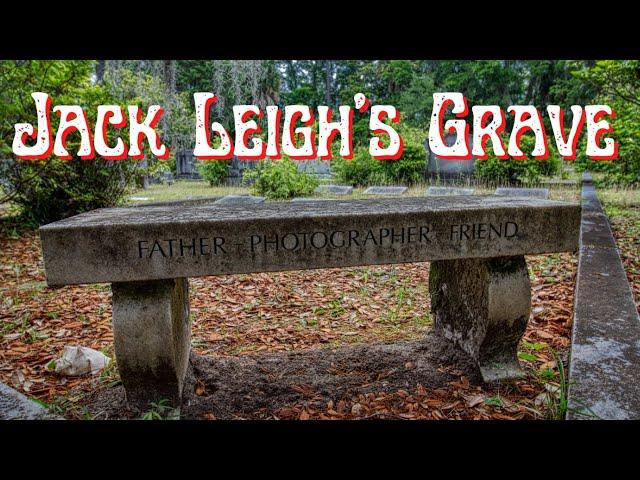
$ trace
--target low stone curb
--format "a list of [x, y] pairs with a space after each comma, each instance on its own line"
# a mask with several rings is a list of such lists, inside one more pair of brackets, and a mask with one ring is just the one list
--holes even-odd
[[51, 414], [43, 407], [7, 385], [0, 383], [0, 420], [54, 420], [62, 418]]
[[580, 255], [575, 294], [574, 317], [569, 378], [567, 419], [640, 419], [640, 326], [640, 322], [633, 296], [608, 220], [597, 197], [590, 175], [583, 177], [582, 204], [582, 215], [580, 239]]

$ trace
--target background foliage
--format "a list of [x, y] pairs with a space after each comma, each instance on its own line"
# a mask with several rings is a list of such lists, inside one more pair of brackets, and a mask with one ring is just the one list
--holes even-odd
[[[38, 224], [95, 208], [118, 204], [130, 189], [142, 183], [142, 178], [159, 170], [175, 169], [175, 152], [193, 147], [194, 91], [214, 91], [219, 98], [210, 115], [233, 131], [232, 105], [237, 104], [277, 105], [308, 104], [314, 109], [319, 105], [352, 105], [354, 93], [364, 92], [373, 104], [390, 104], [399, 107], [405, 148], [403, 156], [395, 161], [373, 161], [368, 154], [368, 112], [354, 115], [354, 160], [336, 159], [331, 163], [340, 181], [356, 185], [371, 183], [412, 183], [423, 179], [426, 156], [423, 145], [426, 138], [433, 91], [462, 91], [470, 104], [494, 105], [531, 104], [544, 111], [548, 104], [558, 104], [566, 109], [573, 104], [607, 103], [616, 110], [613, 137], [619, 142], [619, 159], [611, 162], [593, 161], [584, 158], [584, 132], [581, 137], [576, 169], [602, 172], [605, 183], [632, 184], [640, 177], [640, 62], [633, 60], [572, 61], [552, 60], [528, 61], [511, 60], [449, 61], [269, 60], [163, 61], [131, 60], [123, 61], [0, 61], [0, 160], [0, 203], [10, 200], [19, 205], [25, 218]], [[159, 127], [160, 134], [172, 153], [169, 161], [160, 161], [148, 156], [147, 162], [90, 160], [15, 161], [11, 151], [15, 123], [27, 121], [35, 123], [31, 94], [34, 90], [50, 93], [54, 104], [81, 104], [93, 123], [97, 104], [138, 104], [145, 110], [150, 104], [161, 104], [166, 111]], [[564, 170], [552, 144], [548, 162], [489, 159], [477, 162], [476, 173], [482, 178], [497, 181], [530, 181]], [[256, 188], [275, 182], [273, 175], [283, 175], [282, 181], [300, 187], [288, 161], [278, 164], [269, 161], [261, 173], [265, 181], [256, 179]], [[204, 162], [200, 167], [211, 183], [221, 182], [223, 162]], [[70, 152], [79, 139], [77, 133], [70, 134]], [[274, 195], [290, 195], [288, 186]], [[552, 130], [545, 115], [546, 131]], [[507, 133], [513, 120], [508, 117]]]
[[246, 183], [251, 184], [253, 192], [272, 200], [282, 200], [297, 197], [311, 196], [319, 183], [315, 177], [304, 172], [299, 172], [296, 162], [285, 156], [279, 160], [268, 160], [260, 162], [256, 169], [244, 170], [243, 179]]

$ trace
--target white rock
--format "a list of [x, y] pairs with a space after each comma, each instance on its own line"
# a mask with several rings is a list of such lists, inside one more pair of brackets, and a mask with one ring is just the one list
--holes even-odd
[[55, 370], [58, 374], [70, 376], [76, 376], [88, 373], [96, 374], [110, 363], [110, 358], [98, 351], [87, 347], [69, 346], [65, 346], [62, 357], [55, 361]]

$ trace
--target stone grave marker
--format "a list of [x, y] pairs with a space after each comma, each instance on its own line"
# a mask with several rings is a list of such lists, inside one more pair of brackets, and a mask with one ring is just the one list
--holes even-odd
[[550, 194], [549, 189], [545, 188], [508, 188], [500, 187], [496, 189], [495, 195], [501, 196], [516, 197], [524, 197], [546, 199], [550, 199]]
[[330, 193], [336, 195], [351, 195], [353, 192], [353, 186], [335, 185], [321, 185], [315, 189], [315, 193]]
[[363, 192], [364, 194], [375, 195], [400, 196], [408, 190], [408, 187], [404, 186], [370, 186]]
[[429, 186], [426, 193], [429, 196], [448, 196], [469, 195], [473, 195], [476, 189], [468, 188], [451, 187]]

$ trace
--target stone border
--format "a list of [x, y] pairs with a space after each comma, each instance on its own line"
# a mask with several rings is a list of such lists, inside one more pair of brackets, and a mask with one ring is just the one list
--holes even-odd
[[0, 382], [0, 420], [52, 420], [61, 418], [51, 414], [44, 408], [21, 393]]
[[580, 253], [575, 295], [574, 314], [569, 379], [567, 419], [640, 419], [640, 321], [630, 286], [607, 218], [598, 199], [590, 175], [584, 174], [582, 193], [582, 217], [580, 239]]

